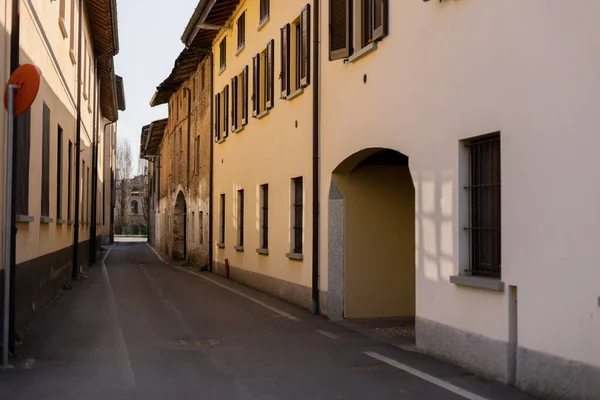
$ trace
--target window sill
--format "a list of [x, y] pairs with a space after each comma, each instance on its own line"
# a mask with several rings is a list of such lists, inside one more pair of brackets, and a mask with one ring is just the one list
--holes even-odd
[[244, 126], [241, 126], [237, 128], [232, 132], [236, 134], [239, 133], [244, 130]]
[[355, 62], [377, 49], [377, 42], [372, 42], [367, 45], [351, 56], [346, 60], [346, 61], [350, 63], [354, 63]]
[[450, 277], [450, 282], [457, 285], [466, 286], [502, 292], [505, 290], [505, 283], [499, 279], [495, 278], [484, 277], [467, 275], [455, 275]]
[[268, 114], [269, 116], [270, 110], [268, 109], [266, 110], [265, 110], [261, 113], [256, 116], [257, 119], [261, 119], [267, 116]]
[[63, 219], [60, 219], [60, 218], [56, 220], [56, 223], [59, 225], [63, 225], [67, 222]]
[[265, 25], [270, 21], [270, 15], [267, 15], [267, 16], [262, 19], [264, 20], [261, 20], [257, 28], [257, 32], [258, 31], [262, 30]]
[[223, 243], [217, 243], [217, 247], [223, 249], [225, 248], [225, 244]]
[[16, 215], [15, 220], [16, 222], [21, 223], [27, 223], [34, 222], [34, 218], [33, 216], [23, 215]]
[[226, 65], [224, 66], [222, 66], [219, 71], [218, 73], [219, 77], [226, 69]]
[[224, 142], [225, 142], [225, 138], [221, 138], [223, 139], [220, 139], [215, 143], [220, 144]]
[[235, 56], [238, 56], [245, 48], [245, 44], [244, 44], [240, 46], [235, 53]]
[[74, 225], [74, 220], [68, 220], [67, 223], [69, 225]]
[[49, 224], [53, 222], [53, 219], [51, 217], [45, 216], [41, 216], [40, 219], [40, 223], [45, 224]]
[[244, 247], [242, 246], [237, 245], [239, 246], [234, 246], [234, 249], [238, 252], [242, 252], [244, 251]]
[[66, 25], [64, 17], [59, 17], [59, 25], [61, 33], [63, 37], [63, 38], [67, 38], [68, 36]]
[[265, 248], [260, 248], [256, 249], [256, 251], [258, 254], [265, 255], [269, 255], [269, 250]]
[[303, 254], [299, 253], [286, 253], [286, 257], [292, 260], [299, 260], [299, 261], [303, 260]]
[[289, 95], [287, 96], [286, 100], [289, 101], [290, 101], [297, 97], [303, 93], [304, 93], [304, 88], [301, 87]]
[[73, 65], [76, 65], [77, 61], [76, 56], [74, 49], [70, 49], [69, 54], [71, 61]]

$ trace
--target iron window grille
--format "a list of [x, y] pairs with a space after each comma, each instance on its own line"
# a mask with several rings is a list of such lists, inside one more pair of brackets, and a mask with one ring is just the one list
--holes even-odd
[[472, 140], [467, 144], [469, 151], [469, 168], [470, 174], [468, 190], [470, 223], [468, 227], [470, 251], [470, 260], [468, 274], [480, 276], [501, 277], [501, 176], [500, 137], [498, 133], [484, 138]]
[[225, 194], [221, 194], [220, 197], [220, 231], [219, 240], [221, 244], [225, 244]]
[[244, 190], [239, 190], [238, 193], [238, 246], [244, 246]]
[[303, 178], [296, 178], [293, 180], [294, 194], [294, 200], [293, 204], [294, 216], [294, 222], [293, 226], [294, 234], [294, 243], [293, 252], [297, 254], [302, 254], [303, 246]]
[[261, 230], [261, 249], [268, 249], [268, 212], [269, 200], [268, 202], [269, 194], [269, 188], [267, 184], [261, 186], [262, 192], [262, 207]]

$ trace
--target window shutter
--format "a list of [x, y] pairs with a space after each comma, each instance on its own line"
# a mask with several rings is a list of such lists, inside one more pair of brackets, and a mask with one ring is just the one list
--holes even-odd
[[266, 70], [266, 85], [265, 89], [266, 103], [266, 109], [271, 109], [274, 105], [274, 40], [272, 40], [267, 43], [265, 60], [266, 62], [265, 68]]
[[388, 34], [388, 0], [373, 0], [372, 25], [373, 30], [372, 35], [372, 41], [380, 40]]
[[215, 141], [219, 142], [220, 138], [220, 117], [220, 93], [215, 94], [214, 116], [215, 132]]
[[238, 104], [238, 76], [233, 76], [231, 83], [232, 90], [231, 113], [231, 123], [232, 131], [234, 131], [238, 128], [237, 123], [237, 118], [238, 112], [237, 114]]
[[229, 111], [229, 85], [226, 85], [224, 89], [224, 94], [223, 119], [224, 123], [223, 130], [223, 138], [226, 138], [228, 136], [229, 118], [228, 119]]
[[351, 53], [351, 20], [351, 0], [330, 0], [329, 25], [329, 57], [330, 61], [348, 58]]
[[310, 4], [307, 4], [302, 10], [300, 19], [302, 39], [301, 37], [301, 53], [300, 76], [300, 83], [302, 87], [307, 86], [310, 82], [310, 30], [311, 26], [310, 21]]
[[290, 45], [290, 24], [286, 24], [281, 30], [281, 98], [285, 100], [290, 93], [290, 51], [289, 53]]
[[247, 64], [244, 68], [242, 76], [242, 125], [246, 125], [248, 121], [248, 68]]
[[252, 116], [255, 117], [259, 114], [259, 108], [260, 84], [259, 80], [260, 74], [260, 54], [258, 54], [253, 57], [253, 94], [252, 98], [253, 102], [253, 109]]

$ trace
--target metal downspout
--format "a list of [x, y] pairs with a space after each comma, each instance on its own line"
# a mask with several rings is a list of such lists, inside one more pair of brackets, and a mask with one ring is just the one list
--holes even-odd
[[80, 215], [79, 198], [81, 171], [80, 172], [81, 152], [81, 94], [82, 86], [81, 77], [82, 73], [81, 68], [82, 41], [83, 7], [83, 0], [79, 0], [78, 36], [78, 51], [77, 74], [77, 107], [76, 130], [76, 147], [75, 151], [76, 155], [75, 160], [76, 166], [75, 170], [74, 217], [73, 259], [72, 264], [72, 278], [77, 280], [79, 269], [79, 221]]
[[314, 0], [314, 10], [313, 57], [313, 74], [314, 78], [313, 87], [313, 148], [312, 152], [313, 194], [313, 216], [312, 223], [313, 227], [312, 244], [312, 314], [319, 314], [319, 220], [319, 174], [319, 140], [320, 136], [319, 127], [320, 127], [319, 120], [319, 53], [320, 49], [319, 44], [319, 33], [320, 29], [319, 14], [320, 9], [319, 0]]

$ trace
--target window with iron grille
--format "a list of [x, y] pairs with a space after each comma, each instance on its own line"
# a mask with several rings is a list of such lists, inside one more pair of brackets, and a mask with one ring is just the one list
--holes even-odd
[[63, 131], [59, 124], [58, 128], [57, 137], [57, 179], [56, 186], [57, 184], [56, 192], [57, 196], [56, 201], [57, 212], [56, 216], [57, 220], [62, 218], [62, 201], [63, 163]]
[[220, 49], [220, 69], [221, 71], [225, 69], [226, 65], [226, 36], [221, 42], [219, 47]]
[[42, 180], [41, 201], [41, 215], [48, 217], [50, 209], [50, 182], [49, 184], [50, 176], [50, 109], [44, 102], [43, 107], [43, 118], [42, 141], [42, 165], [41, 176]]
[[73, 142], [69, 139], [68, 150], [68, 174], [67, 181], [68, 179], [67, 186], [68, 184], [67, 193], [67, 219], [72, 219], [72, 173], [73, 167], [72, 169], [73, 163]]
[[199, 172], [200, 168], [200, 136], [195, 137], [195, 152], [194, 156], [195, 160], [195, 172], [196, 176]]
[[268, 249], [268, 220], [269, 192], [269, 188], [268, 184], [263, 184], [265, 185], [261, 185], [261, 232], [260, 239], [261, 237], [261, 242], [260, 249]]
[[476, 276], [500, 277], [501, 273], [501, 177], [500, 138], [499, 133], [485, 137], [471, 140], [467, 144], [469, 151], [469, 183], [467, 187], [469, 200], [469, 218], [470, 258], [469, 273]]
[[238, 246], [243, 247], [244, 245], [244, 190], [238, 190]]
[[220, 197], [220, 209], [219, 240], [219, 244], [223, 244], [224, 246], [225, 240], [225, 194], [221, 194]]
[[203, 244], [204, 232], [204, 228], [203, 211], [200, 211], [199, 214], [199, 240], [200, 244]]
[[237, 37], [237, 44], [238, 50], [240, 50], [244, 47], [245, 43], [245, 12], [243, 12], [238, 19], [237, 24], [237, 28], [238, 32]]
[[260, 0], [260, 22], [261, 24], [265, 22], [269, 17], [270, 11], [270, 0]]
[[293, 253], [302, 254], [303, 246], [303, 177], [292, 179], [293, 193]]

